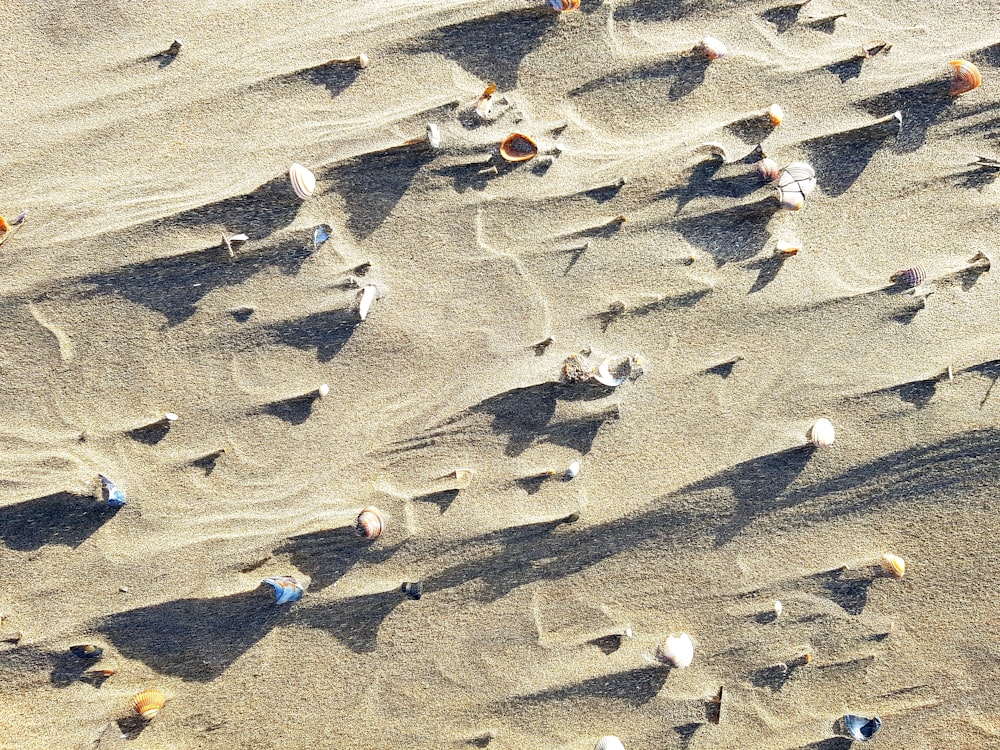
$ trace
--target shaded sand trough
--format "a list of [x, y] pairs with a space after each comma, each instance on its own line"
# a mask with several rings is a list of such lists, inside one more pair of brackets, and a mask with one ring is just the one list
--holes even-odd
[[[833, 726], [846, 711], [883, 717], [873, 748], [999, 747], [996, 478], [1000, 473], [996, 274], [960, 270], [977, 251], [995, 252], [998, 172], [968, 165], [1000, 154], [998, 5], [933, 2], [594, 2], [560, 15], [539, 3], [75, 2], [5, 3], [0, 75], [6, 96], [0, 212], [30, 217], [0, 249], [0, 555], [2, 624], [0, 650], [0, 748], [513, 748], [585, 750], [610, 733], [630, 748], [845, 750]], [[811, 161], [820, 185], [801, 212], [779, 212], [747, 160], [759, 143], [777, 162]], [[583, 349], [643, 357], [644, 374], [614, 389], [556, 383], [563, 358]], [[555, 154], [489, 173], [499, 141], [516, 129]], [[984, 86], [954, 100], [934, 93], [952, 58], [977, 63]], [[683, 630], [697, 643], [692, 667], [669, 671], [648, 661], [659, 641]], [[262, 577], [285, 574], [312, 581], [302, 601], [278, 608], [257, 587]], [[148, 726], [129, 719], [128, 697], [147, 686], [163, 689], [169, 703]], [[384, 510], [388, 530], [375, 542], [359, 540], [348, 527], [365, 504]], [[385, 290], [363, 323], [356, 320], [357, 266], [370, 262], [364, 280]], [[823, 452], [803, 448], [808, 425], [824, 415], [837, 427], [837, 443]], [[69, 645], [98, 643], [109, 679], [87, 678]], [[99, 471], [127, 490], [129, 503], [115, 513], [93, 498]], [[509, 104], [484, 125], [470, 111], [490, 80]], [[918, 264], [929, 274], [927, 297], [889, 284], [890, 274]], [[300, 202], [286, 179], [292, 161], [316, 172], [316, 195]], [[730, 54], [708, 65], [688, 52], [706, 33], [726, 41]], [[421, 135], [428, 121], [441, 125], [441, 150], [399, 145]], [[885, 551], [908, 561], [902, 581], [877, 572]], [[465, 490], [438, 478], [462, 466], [477, 472]], [[856, 52], [877, 38], [893, 43], [890, 52], [860, 61]], [[772, 132], [757, 116], [777, 101], [786, 121]], [[904, 121], [898, 136], [871, 126], [899, 109]], [[705, 704], [724, 687], [720, 724], [708, 721]], [[581, 461], [574, 481], [538, 476]], [[168, 411], [181, 417], [164, 430], [139, 430]], [[797, 256], [774, 260], [778, 241], [800, 243]], [[334, 237], [315, 250], [311, 231], [326, 222]], [[423, 581], [419, 602], [400, 594], [401, 582]], [[230, 259], [220, 235], [248, 234]], [[367, 52], [369, 68], [326, 62]], [[785, 672], [778, 667], [809, 651], [812, 663]], [[177, 36], [186, 43], [176, 58], [161, 54]], [[727, 164], [700, 146], [722, 144]], [[326, 382], [328, 397], [301, 399]]]

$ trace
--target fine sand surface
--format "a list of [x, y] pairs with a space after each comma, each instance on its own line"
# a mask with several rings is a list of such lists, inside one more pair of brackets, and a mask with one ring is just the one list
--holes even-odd
[[[252, 748], [589, 750], [601, 735], [619, 735], [628, 750], [846, 750], [834, 724], [848, 711], [884, 719], [871, 748], [1000, 748], [997, 481], [1000, 475], [998, 274], [960, 270], [976, 252], [997, 250], [999, 173], [969, 166], [978, 157], [1000, 157], [1000, 2], [815, 0], [798, 8], [776, 0], [584, 0], [580, 11], [558, 14], [539, 2], [327, 1], [3, 2], [0, 213], [30, 212], [0, 251], [0, 748]], [[802, 159], [815, 165], [819, 186], [799, 212], [781, 211], [752, 166], [759, 142], [781, 166]], [[618, 387], [558, 382], [565, 357], [583, 350], [641, 358], [643, 371]], [[514, 130], [533, 136], [547, 155], [513, 168], [497, 159], [497, 143]], [[670, 670], [650, 658], [659, 642], [683, 631], [697, 643], [692, 667]], [[950, 59], [977, 63], [984, 85], [956, 99], [942, 93]], [[130, 718], [129, 696], [151, 686], [167, 693], [167, 707], [145, 727]], [[259, 582], [276, 574], [312, 581], [302, 601], [279, 607]], [[363, 505], [384, 511], [387, 531], [371, 543], [349, 529]], [[804, 446], [807, 428], [820, 416], [836, 425], [837, 443], [823, 451]], [[301, 202], [287, 182], [292, 161], [316, 172], [316, 195]], [[95, 495], [99, 471], [128, 492], [129, 504], [113, 512]], [[710, 64], [690, 49], [706, 34], [725, 40], [730, 54]], [[890, 274], [920, 264], [929, 278], [916, 292], [890, 284]], [[493, 121], [481, 122], [471, 110], [489, 81], [499, 87]], [[383, 291], [364, 322], [357, 320], [358, 281]], [[67, 648], [85, 642], [105, 649], [97, 665], [76, 659]], [[879, 570], [886, 551], [908, 561], [902, 581]], [[429, 121], [441, 126], [439, 151], [415, 143]], [[778, 101], [785, 121], [773, 131], [760, 114]], [[862, 61], [858, 50], [878, 39], [893, 49]], [[465, 466], [476, 474], [462, 490], [445, 475]], [[168, 429], [141, 429], [167, 411], [181, 417]], [[249, 235], [230, 259], [220, 235]], [[419, 602], [400, 594], [401, 582], [423, 581]], [[778, 241], [801, 245], [798, 255], [775, 260]], [[314, 249], [313, 227], [332, 226], [332, 239]], [[328, 60], [369, 54], [367, 70]], [[902, 131], [873, 122], [901, 110]], [[161, 54], [177, 36], [185, 43], [176, 59]], [[325, 399], [300, 398], [326, 382]], [[117, 670], [102, 683], [86, 669]], [[720, 723], [709, 720], [722, 687]]]

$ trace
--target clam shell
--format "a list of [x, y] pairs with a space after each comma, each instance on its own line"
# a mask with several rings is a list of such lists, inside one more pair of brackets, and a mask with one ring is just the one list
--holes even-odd
[[927, 276], [925, 270], [920, 266], [915, 266], [895, 272], [889, 279], [896, 284], [907, 288], [911, 288], [919, 286], [926, 280]]
[[776, 127], [780, 125], [783, 121], [784, 116], [783, 109], [778, 103], [773, 103], [765, 112], [765, 113], [772, 125]]
[[293, 163], [289, 169], [289, 177], [293, 190], [298, 197], [304, 200], [310, 198], [315, 189], [316, 179], [313, 173], [299, 163]]
[[904, 559], [891, 553], [887, 553], [882, 556], [882, 562], [884, 567], [897, 578], [904, 578], [906, 566]]
[[101, 657], [103, 653], [103, 649], [101, 647], [90, 644], [71, 645], [69, 649], [71, 653], [80, 658], [87, 659], [97, 659]]
[[133, 695], [130, 701], [130, 705], [141, 718], [148, 721], [155, 717], [165, 705], [165, 695], [159, 690], [154, 688], [141, 691]]
[[534, 140], [525, 135], [518, 133], [512, 133], [501, 143], [499, 151], [502, 158], [509, 162], [518, 162], [530, 160], [538, 154], [538, 147]]
[[852, 714], [846, 714], [841, 720], [845, 732], [852, 738], [857, 741], [864, 743], [872, 739], [879, 730], [882, 723], [881, 719], [877, 716], [870, 719], [866, 717]]
[[982, 76], [977, 66], [971, 62], [963, 59], [957, 59], [949, 62], [952, 69], [953, 76], [949, 91], [951, 95], [956, 96], [969, 92], [979, 87], [982, 82]]
[[762, 179], [768, 182], [772, 182], [778, 179], [781, 174], [780, 168], [777, 162], [773, 159], [765, 157], [755, 164], [755, 169]]
[[120, 508], [126, 504], [126, 494], [120, 489], [109, 479], [103, 475], [99, 475], [101, 486], [102, 499], [112, 508]]
[[791, 210], [801, 210], [807, 196], [813, 192], [816, 186], [815, 170], [806, 162], [793, 162], [785, 167], [778, 176], [777, 186], [782, 207]]
[[384, 530], [384, 521], [380, 511], [376, 508], [372, 507], [365, 507], [359, 514], [355, 522], [355, 530], [357, 534], [371, 540], [377, 539]]
[[616, 387], [625, 382], [631, 372], [631, 360], [627, 358], [620, 362], [616, 365], [614, 374], [611, 373], [612, 358], [605, 358], [601, 363], [596, 374], [593, 374], [593, 379], [602, 384], [611, 387]]
[[694, 652], [694, 645], [689, 635], [682, 632], [679, 636], [669, 636], [665, 642], [657, 647], [655, 654], [655, 659], [680, 669], [689, 667], [693, 660]]
[[815, 446], [819, 448], [825, 448], [831, 446], [835, 440], [835, 429], [831, 422], [825, 418], [818, 418], [809, 429], [807, 433], [807, 439]]
[[696, 48], [699, 51], [709, 60], [719, 59], [725, 56], [728, 51], [724, 43], [718, 39], [710, 36], [706, 36], [701, 41]]
[[[492, 112], [493, 102], [497, 89], [496, 84], [490, 83], [478, 100], [474, 110], [481, 120], [485, 120], [489, 118]], [[552, 0], [553, 4], [557, 0]]]
[[605, 736], [600, 738], [594, 747], [594, 750], [625, 750], [623, 743], [617, 736]]
[[562, 12], [575, 10], [579, 9], [581, 0], [549, 0], [550, 5], [554, 10]]
[[282, 604], [294, 602], [300, 599], [305, 591], [303, 587], [293, 576], [274, 576], [263, 579], [261, 583], [272, 586], [274, 590], [276, 604]]

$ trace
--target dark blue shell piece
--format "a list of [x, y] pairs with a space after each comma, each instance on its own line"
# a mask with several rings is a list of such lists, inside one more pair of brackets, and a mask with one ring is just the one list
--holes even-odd
[[103, 648], [90, 644], [70, 645], [69, 650], [76, 656], [83, 659], [97, 659], [101, 657], [103, 653]]
[[862, 716], [851, 714], [847, 714], [842, 719], [843, 726], [848, 734], [855, 740], [862, 742], [867, 742], [872, 739], [879, 730], [882, 724], [882, 720], [878, 717], [869, 718]]
[[123, 490], [119, 488], [109, 479], [103, 475], [99, 475], [101, 483], [102, 496], [111, 508], [120, 508], [126, 504], [126, 496]]
[[304, 592], [304, 588], [300, 585], [296, 579], [290, 576], [276, 576], [263, 579], [262, 584], [267, 584], [273, 587], [275, 595], [275, 604], [282, 604], [294, 602], [300, 599]]

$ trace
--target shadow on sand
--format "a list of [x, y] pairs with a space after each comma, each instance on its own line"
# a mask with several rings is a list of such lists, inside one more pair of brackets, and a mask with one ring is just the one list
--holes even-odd
[[18, 503], [0, 507], [0, 536], [8, 550], [33, 551], [48, 545], [63, 545], [74, 549], [84, 542], [104, 524], [115, 516], [117, 510], [96, 499], [94, 495], [80, 495], [67, 492], [60, 492]]

